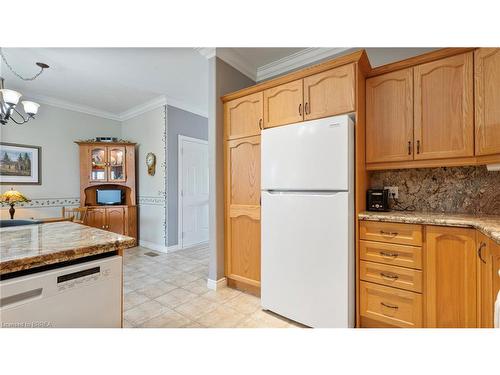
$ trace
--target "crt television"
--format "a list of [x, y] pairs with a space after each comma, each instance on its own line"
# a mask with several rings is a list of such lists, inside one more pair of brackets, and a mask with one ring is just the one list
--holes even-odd
[[124, 198], [124, 194], [122, 190], [118, 189], [96, 189], [96, 201], [98, 205], [119, 205], [123, 204]]

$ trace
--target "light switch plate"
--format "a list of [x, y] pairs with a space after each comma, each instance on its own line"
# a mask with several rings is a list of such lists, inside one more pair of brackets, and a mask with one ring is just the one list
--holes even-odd
[[385, 186], [384, 189], [388, 189], [389, 191], [389, 197], [391, 200], [394, 196], [395, 199], [398, 199], [398, 187], [396, 186]]

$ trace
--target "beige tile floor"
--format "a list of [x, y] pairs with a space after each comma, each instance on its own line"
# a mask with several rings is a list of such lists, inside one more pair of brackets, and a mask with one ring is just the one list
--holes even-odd
[[[269, 312], [260, 309], [260, 298], [229, 288], [224, 288], [214, 291], [207, 288], [206, 283], [208, 272], [209, 253], [207, 247], [193, 248], [166, 254], [139, 247], [126, 250], [124, 261], [124, 318], [123, 327], [128, 328], [136, 327], [143, 328], [284, 328], [302, 327], [298, 324]], [[159, 255], [153, 258], [144, 254], [149, 252], [153, 252]]]

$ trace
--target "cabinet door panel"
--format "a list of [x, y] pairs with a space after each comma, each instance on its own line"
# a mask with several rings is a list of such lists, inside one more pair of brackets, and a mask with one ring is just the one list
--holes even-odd
[[425, 262], [424, 268], [426, 281], [426, 326], [434, 328], [473, 328], [477, 326], [477, 291], [476, 248], [475, 231], [471, 229], [431, 226], [426, 226], [426, 239]]
[[303, 80], [298, 80], [269, 89], [264, 91], [264, 127], [266, 128], [293, 123], [302, 121], [304, 112], [303, 103]]
[[225, 139], [233, 139], [251, 136], [255, 136], [260, 134], [260, 130], [263, 125], [263, 92], [260, 92], [230, 101], [225, 104]]
[[310, 120], [355, 111], [355, 68], [354, 63], [304, 78], [304, 120]]
[[90, 181], [92, 182], [97, 181], [95, 182], [107, 181], [107, 163], [108, 161], [107, 157], [108, 155], [105, 147], [94, 147], [89, 149], [90, 155], [90, 159], [89, 161], [91, 165]]
[[228, 278], [253, 287], [260, 287], [260, 136], [227, 141], [226, 147], [226, 167], [225, 180], [226, 188], [226, 230], [225, 247], [226, 251], [225, 264], [225, 273]]
[[414, 120], [415, 160], [473, 156], [474, 150], [473, 105], [473, 61], [472, 52], [420, 65], [414, 68], [414, 77], [415, 99], [414, 110], [415, 116]]
[[500, 154], [500, 48], [482, 48], [475, 51], [474, 59], [475, 73], [475, 128], [476, 126], [475, 151], [476, 155]]
[[124, 234], [125, 222], [124, 212], [124, 208], [121, 207], [117, 208], [106, 208], [106, 229], [112, 232], [119, 234]]
[[371, 78], [366, 81], [366, 162], [385, 162], [413, 160], [413, 69], [411, 68]]
[[87, 211], [87, 213], [85, 221], [86, 221], [86, 225], [101, 229], [105, 229], [106, 216], [105, 209], [91, 209]]
[[114, 182], [122, 182], [126, 181], [126, 148], [123, 146], [112, 146], [107, 148], [108, 156], [108, 180]]

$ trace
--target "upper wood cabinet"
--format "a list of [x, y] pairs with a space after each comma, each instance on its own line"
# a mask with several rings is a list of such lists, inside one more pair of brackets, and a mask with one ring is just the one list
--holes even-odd
[[253, 94], [237, 99], [225, 103], [225, 139], [234, 139], [243, 137], [259, 135], [260, 131], [263, 126], [263, 92], [259, 92], [254, 94]]
[[264, 128], [268, 128], [302, 121], [304, 116], [303, 95], [303, 79], [292, 82], [268, 89], [264, 91]]
[[353, 112], [355, 109], [355, 64], [350, 64], [304, 78], [304, 120], [309, 120], [326, 117], [338, 114]]
[[475, 51], [474, 57], [475, 81], [475, 151], [476, 155], [483, 155], [500, 154], [500, 48], [482, 48]]
[[366, 80], [366, 163], [413, 160], [413, 69], [409, 68], [375, 77]]
[[435, 328], [473, 328], [477, 326], [477, 263], [475, 230], [471, 229], [432, 226], [426, 226], [426, 247], [424, 264], [426, 303], [426, 327]]
[[414, 101], [414, 120], [415, 160], [448, 158], [474, 156], [473, 94], [473, 54], [470, 52], [416, 66], [414, 70], [414, 88], [415, 92]]
[[227, 141], [226, 150], [226, 192], [225, 196], [226, 200], [225, 257], [225, 272], [228, 279], [235, 281], [254, 288], [260, 288], [260, 135], [236, 140]]

